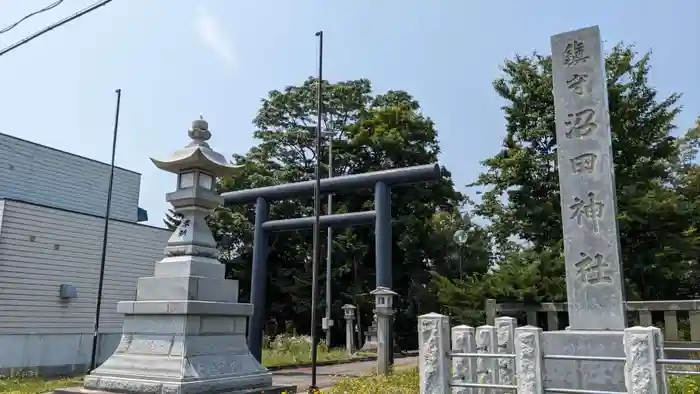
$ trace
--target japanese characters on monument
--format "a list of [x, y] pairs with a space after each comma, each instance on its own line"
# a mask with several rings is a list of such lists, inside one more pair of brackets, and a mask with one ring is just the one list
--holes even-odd
[[556, 35], [551, 38], [553, 83], [559, 176], [561, 200], [569, 318], [570, 327], [574, 330], [620, 330], [625, 328], [626, 321], [620, 260], [620, 247], [616, 216], [614, 169], [603, 53], [599, 29], [596, 26]]

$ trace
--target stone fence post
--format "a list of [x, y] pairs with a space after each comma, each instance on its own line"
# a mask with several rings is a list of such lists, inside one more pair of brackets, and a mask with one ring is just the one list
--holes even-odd
[[450, 332], [449, 317], [434, 313], [430, 313], [425, 315], [419, 316], [418, 321], [419, 359], [418, 358], [419, 370], [420, 394], [446, 394], [450, 393], [450, 357], [447, 355], [450, 350]]
[[541, 328], [532, 326], [523, 326], [515, 329], [515, 368], [518, 372], [517, 387], [517, 394], [544, 394], [544, 363], [542, 345], [543, 330]]
[[[499, 317], [495, 319], [495, 323], [497, 335], [497, 352], [500, 354], [514, 354], [514, 346], [515, 330], [517, 326], [517, 319], [510, 317]], [[515, 383], [515, 377], [514, 360], [511, 358], [498, 359], [498, 372], [497, 383], [499, 384], [510, 385]]]
[[486, 325], [495, 325], [495, 320], [497, 312], [496, 310], [497, 308], [497, 304], [495, 299], [486, 299], [485, 302], [484, 306], [486, 321]]
[[[464, 325], [460, 325], [452, 328], [451, 334], [452, 344], [452, 350], [456, 352], [465, 353], [476, 353], [476, 330], [472, 327]], [[472, 383], [477, 381], [477, 362], [476, 358], [452, 357], [452, 380], [460, 382], [468, 382]], [[454, 387], [452, 391], [453, 394], [470, 394], [475, 393], [474, 388]]]
[[[497, 339], [496, 328], [491, 325], [483, 325], [476, 328], [476, 345], [477, 353], [489, 354], [493, 354], [497, 353]], [[477, 358], [477, 383], [486, 384], [496, 384], [498, 372], [498, 359], [489, 357], [480, 358]], [[478, 388], [476, 393], [483, 394], [490, 393], [492, 389]]]
[[624, 342], [626, 358], [625, 369], [625, 382], [629, 394], [646, 393], [664, 394], [668, 392], [663, 366], [657, 363], [657, 359], [663, 357], [663, 337], [660, 329], [656, 327], [642, 327], [636, 326], [624, 330]]

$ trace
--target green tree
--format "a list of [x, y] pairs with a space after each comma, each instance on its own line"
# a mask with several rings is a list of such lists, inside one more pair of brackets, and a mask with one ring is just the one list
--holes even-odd
[[[430, 247], [434, 250], [433, 255], [439, 256], [439, 260], [430, 262], [430, 266], [435, 273], [450, 278], [458, 278], [487, 272], [491, 263], [491, 248], [487, 231], [483, 228], [475, 224], [469, 214], [464, 214], [456, 211], [441, 211], [434, 214], [431, 220], [431, 240]], [[455, 239], [455, 234], [461, 230], [466, 236], [466, 242], [460, 246]]]
[[179, 226], [183, 216], [179, 213], [174, 212], [172, 209], [168, 209], [163, 220], [166, 227], [167, 228], [171, 231], [173, 231]]
[[[369, 80], [362, 79], [331, 84], [324, 80], [324, 108], [323, 129], [333, 133], [334, 176], [437, 162], [440, 150], [433, 122], [421, 114], [418, 102], [404, 91], [390, 91], [384, 94], [373, 94]], [[312, 179], [315, 159], [314, 138], [316, 123], [316, 79], [308, 79], [301, 85], [273, 91], [264, 99], [254, 121], [257, 144], [244, 155], [234, 156], [235, 162], [244, 166], [238, 175], [221, 180], [219, 187], [222, 192]], [[399, 294], [397, 323], [404, 346], [415, 346], [415, 316], [434, 305], [427, 284], [430, 280], [428, 264], [446, 259], [446, 251], [436, 247], [431, 220], [436, 211], [456, 212], [463, 201], [463, 196], [455, 190], [448, 171], [443, 168], [444, 177], [437, 183], [396, 187], [392, 190], [393, 240], [393, 285]], [[274, 316], [280, 325], [290, 322], [301, 332], [308, 332], [311, 289], [311, 231], [277, 233], [271, 237], [267, 315]], [[336, 322], [342, 321], [341, 306], [346, 303], [355, 303], [361, 309], [363, 323], [370, 322], [373, 303], [368, 294], [375, 286], [374, 228], [337, 229], [333, 241], [333, 315]], [[252, 245], [253, 205], [221, 208], [211, 217], [217, 239], [227, 239], [231, 275], [248, 284]], [[337, 213], [373, 209], [373, 190], [360, 191], [334, 196], [333, 210]], [[271, 203], [271, 218], [277, 219], [312, 215], [312, 198], [305, 197]], [[323, 164], [321, 174], [327, 176], [328, 150], [324, 147], [320, 159]], [[336, 324], [337, 334], [343, 328]]]
[[[686, 273], [697, 264], [695, 257], [698, 252], [697, 219], [697, 168], [693, 163], [696, 153], [698, 131], [682, 134], [681, 139], [674, 137], [679, 93], [663, 97], [648, 83], [650, 53], [639, 56], [633, 48], [619, 44], [606, 57], [607, 82], [614, 154], [619, 227], [628, 298], [669, 299], [691, 296], [692, 281]], [[500, 152], [484, 161], [485, 170], [473, 185], [485, 189], [481, 201], [473, 204], [475, 214], [486, 218], [490, 223], [490, 232], [501, 256], [516, 256], [523, 253], [533, 254], [538, 262], [545, 255], [561, 259], [562, 229], [558, 181], [551, 65], [551, 57], [535, 54], [531, 56], [519, 56], [505, 62], [502, 77], [493, 82], [495, 90], [507, 103], [503, 108], [506, 120], [506, 134]], [[510, 270], [520, 270], [523, 277], [547, 278], [552, 272], [544, 272], [541, 265], [532, 266], [532, 258], [524, 258], [519, 261], [508, 260], [504, 266], [509, 270], [494, 273], [489, 279], [515, 291], [503, 295], [503, 289], [494, 292], [506, 298], [525, 299], [562, 299], [561, 282], [553, 287], [524, 282]], [[551, 262], [550, 267], [559, 267], [554, 271], [563, 276], [562, 265]]]

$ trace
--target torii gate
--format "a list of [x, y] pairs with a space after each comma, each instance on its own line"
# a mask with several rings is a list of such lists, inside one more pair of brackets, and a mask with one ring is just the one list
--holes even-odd
[[[392, 289], [392, 263], [391, 195], [390, 186], [435, 181], [441, 178], [441, 170], [438, 163], [322, 179], [320, 185], [320, 194], [349, 192], [361, 189], [374, 188], [375, 209], [370, 211], [327, 215], [320, 216], [320, 227], [336, 227], [375, 223], [376, 287], [381, 288]], [[315, 180], [281, 185], [235, 191], [222, 194], [225, 205], [256, 203], [250, 303], [254, 304], [254, 315], [249, 319], [248, 334], [248, 345], [252, 354], [257, 360], [261, 362], [267, 273], [268, 241], [270, 232], [290, 231], [313, 228], [315, 217], [309, 217], [275, 220], [269, 220], [269, 207], [270, 201], [313, 195]], [[389, 330], [388, 345], [393, 343], [393, 331]], [[390, 360], [393, 360], [393, 349], [390, 345]]]

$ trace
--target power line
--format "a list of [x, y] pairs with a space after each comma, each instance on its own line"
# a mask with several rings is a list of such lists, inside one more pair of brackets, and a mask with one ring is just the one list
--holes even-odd
[[58, 0], [53, 3], [39, 10], [29, 14], [17, 21], [11, 24], [0, 30], [0, 34], [3, 34], [13, 29], [26, 20], [34, 16], [52, 9], [63, 3], [64, 0]]
[[0, 56], [1, 56], [21, 46], [46, 33], [54, 29], [74, 20], [95, 10], [111, 2], [113, 0], [103, 0], [84, 9], [64, 19], [41, 30], [9, 46], [4, 49], [0, 50]]

